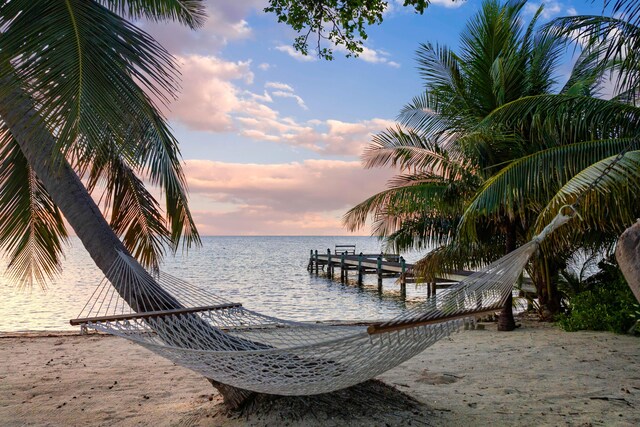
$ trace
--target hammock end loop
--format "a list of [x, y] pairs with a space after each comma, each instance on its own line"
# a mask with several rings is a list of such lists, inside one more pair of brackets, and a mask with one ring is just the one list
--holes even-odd
[[[541, 232], [532, 238], [532, 240], [539, 244], [550, 234], [558, 228], [568, 222], [576, 216], [582, 220], [582, 218], [573, 205], [564, 205], [560, 207], [557, 215], [553, 219]], [[567, 207], [570, 211], [566, 214], [563, 212]]]

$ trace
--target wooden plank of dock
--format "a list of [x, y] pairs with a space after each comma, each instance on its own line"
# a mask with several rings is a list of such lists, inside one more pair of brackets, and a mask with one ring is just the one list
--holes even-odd
[[[327, 276], [333, 279], [335, 266], [339, 267], [341, 271], [341, 282], [346, 283], [348, 276], [348, 271], [357, 271], [357, 282], [360, 287], [363, 282], [363, 276], [367, 274], [376, 274], [378, 278], [378, 288], [382, 291], [382, 277], [399, 277], [402, 296], [406, 294], [406, 283], [416, 283], [413, 273], [414, 264], [406, 263], [403, 257], [399, 256], [399, 262], [383, 260], [398, 255], [380, 254], [364, 254], [354, 255], [342, 253], [333, 255], [328, 249], [326, 254], [311, 250], [308, 270], [319, 274], [319, 267], [327, 268]], [[428, 284], [428, 295], [434, 294], [437, 288], [446, 288], [460, 281], [473, 274], [473, 271], [460, 270], [436, 279]], [[527, 294], [536, 294], [536, 290], [531, 279], [524, 277], [521, 288]]]

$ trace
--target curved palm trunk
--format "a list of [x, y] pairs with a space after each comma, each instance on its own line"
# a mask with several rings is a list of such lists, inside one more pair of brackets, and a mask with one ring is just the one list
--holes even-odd
[[[81, 241], [95, 263], [117, 289], [117, 282], [110, 276], [110, 267], [116, 259], [118, 250], [130, 254], [106, 221], [96, 204], [76, 173], [62, 156], [56, 154], [56, 140], [40, 118], [30, 97], [20, 88], [12, 84], [11, 73], [4, 63], [0, 69], [2, 73], [0, 80], [0, 120], [4, 120], [28, 162]], [[163, 310], [181, 307], [179, 303], [158, 286], [157, 292], [163, 293], [167, 302], [155, 308], [144, 293], [120, 294], [135, 311], [144, 300], [147, 307], [157, 310]], [[211, 381], [213, 385], [219, 390], [229, 405], [237, 408], [254, 393]], [[217, 330], [210, 328], [212, 333], [217, 334]]]

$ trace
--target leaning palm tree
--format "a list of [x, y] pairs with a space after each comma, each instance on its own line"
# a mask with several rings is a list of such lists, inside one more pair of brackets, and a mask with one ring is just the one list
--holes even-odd
[[[2, 70], [0, 85], [0, 142], [4, 164], [0, 186], [0, 202], [3, 217], [0, 244], [10, 255], [10, 271], [17, 280], [42, 280], [59, 267], [62, 241], [67, 234], [61, 218], [63, 214], [103, 271], [113, 257], [113, 245], [131, 252], [147, 267], [156, 267], [167, 243], [174, 246], [182, 240], [188, 245], [199, 240], [188, 206], [177, 144], [157, 107], [158, 102], [168, 102], [177, 87], [177, 70], [170, 55], [149, 36], [116, 13], [132, 18], [145, 17], [158, 20], [175, 19], [189, 26], [198, 26], [204, 18], [202, 2], [185, 2], [174, 0], [149, 2], [129, 1], [3, 1], [0, 8], [0, 66]], [[158, 185], [164, 194], [166, 218], [162, 215], [159, 204], [145, 187], [142, 177]], [[91, 199], [92, 191], [110, 213], [110, 223], [106, 222]]]
[[[42, 281], [58, 270], [66, 232], [62, 216], [67, 220], [96, 264], [114, 285], [118, 286], [111, 268], [120, 253], [135, 256], [145, 267], [156, 268], [166, 246], [177, 248], [180, 243], [188, 246], [200, 241], [187, 204], [185, 185], [177, 144], [158, 108], [159, 104], [168, 103], [177, 89], [177, 70], [170, 53], [128, 20], [143, 18], [160, 21], [174, 20], [193, 28], [200, 25], [204, 18], [204, 3], [197, 0], [11, 0], [0, 2], [0, 151], [2, 165], [0, 173], [0, 246], [10, 257], [9, 271], [17, 281]], [[144, 302], [148, 308], [160, 310], [180, 307], [176, 300], [165, 294], [162, 303], [154, 303], [142, 291], [127, 293], [118, 288], [121, 295], [135, 311]], [[143, 178], [160, 187], [165, 199], [165, 214], [144, 184]], [[214, 382], [225, 397], [246, 396], [246, 392]], [[98, 195], [104, 209], [110, 213], [110, 222], [106, 220], [91, 194]]]
[[[402, 110], [399, 117], [402, 127], [391, 129], [377, 136], [364, 153], [365, 167], [388, 166], [400, 167], [402, 174], [390, 182], [388, 189], [353, 208], [345, 215], [345, 222], [350, 229], [363, 227], [369, 214], [374, 215], [374, 233], [387, 239], [398, 248], [440, 246], [421, 263], [423, 275], [434, 275], [438, 266], [448, 269], [481, 266], [514, 249], [525, 237], [526, 211], [513, 215], [502, 214], [496, 221], [479, 221], [475, 241], [482, 244], [470, 244], [458, 235], [458, 225], [469, 201], [484, 182], [497, 173], [504, 164], [536, 150], [544, 142], [527, 138], [526, 127], [514, 131], [504, 125], [482, 126], [484, 119], [496, 109], [521, 97], [550, 93], [555, 82], [553, 75], [560, 53], [561, 44], [559, 38], [551, 34], [535, 33], [535, 27], [542, 8], [525, 27], [521, 15], [525, 1], [511, 1], [501, 4], [495, 0], [486, 0], [480, 11], [470, 20], [461, 36], [461, 53], [456, 53], [445, 47], [423, 44], [418, 51], [419, 70], [424, 80], [425, 91]], [[512, 320], [505, 328], [514, 327]]]

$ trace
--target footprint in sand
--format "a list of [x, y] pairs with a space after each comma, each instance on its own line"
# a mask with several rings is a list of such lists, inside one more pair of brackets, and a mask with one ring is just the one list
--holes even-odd
[[425, 369], [422, 372], [419, 377], [416, 381], [422, 383], [431, 385], [450, 384], [456, 382], [463, 377], [448, 373], [431, 372]]

